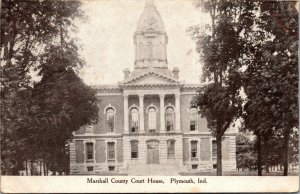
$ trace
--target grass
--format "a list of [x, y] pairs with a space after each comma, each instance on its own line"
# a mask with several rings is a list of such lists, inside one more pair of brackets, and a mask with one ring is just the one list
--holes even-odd
[[[224, 173], [223, 171], [223, 176], [258, 176], [257, 173], [257, 171], [225, 171]], [[216, 172], [183, 172], [178, 174], [185, 176], [216, 176]], [[268, 172], [270, 173], [263, 172], [263, 176], [283, 176], [283, 171], [278, 171], [274, 172], [274, 171], [272, 172]], [[289, 171], [288, 176], [299, 176], [299, 173], [297, 172], [290, 172]]]

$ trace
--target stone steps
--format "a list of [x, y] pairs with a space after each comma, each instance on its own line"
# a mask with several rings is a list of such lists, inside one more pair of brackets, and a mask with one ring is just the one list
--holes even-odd
[[132, 175], [133, 176], [137, 175], [140, 176], [157, 175], [161, 175], [170, 176], [179, 175], [178, 172], [176, 165], [172, 165], [168, 164], [164, 165], [158, 164], [142, 164], [144, 165], [139, 164], [137, 165], [132, 165], [128, 166], [128, 175]]

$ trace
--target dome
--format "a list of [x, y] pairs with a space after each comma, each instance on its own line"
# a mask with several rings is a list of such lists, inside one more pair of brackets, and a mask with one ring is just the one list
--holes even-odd
[[141, 16], [138, 22], [137, 29], [138, 32], [155, 31], [160, 32], [164, 32], [164, 25], [161, 17], [154, 4], [152, 0], [146, 0], [146, 3], [144, 11]]

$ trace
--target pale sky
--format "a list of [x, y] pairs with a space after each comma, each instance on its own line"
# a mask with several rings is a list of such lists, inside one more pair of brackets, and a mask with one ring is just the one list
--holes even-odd
[[[87, 64], [81, 71], [81, 76], [86, 83], [91, 85], [102, 84], [114, 84], [123, 79], [123, 70], [128, 67], [132, 72], [134, 64], [134, 52], [133, 35], [136, 29], [138, 20], [144, 9], [145, 0], [85, 0], [83, 3], [83, 9], [87, 17], [87, 21], [79, 24], [79, 29], [78, 36], [83, 47], [81, 53]], [[199, 83], [199, 77], [202, 69], [198, 55], [195, 50], [195, 43], [185, 31], [189, 27], [198, 24], [206, 24], [210, 22], [209, 16], [194, 8], [192, 0], [153, 0], [163, 20], [168, 37], [168, 41], [167, 52], [169, 69], [173, 70], [173, 67], [178, 67], [180, 71], [180, 79], [185, 81], [185, 83]]]

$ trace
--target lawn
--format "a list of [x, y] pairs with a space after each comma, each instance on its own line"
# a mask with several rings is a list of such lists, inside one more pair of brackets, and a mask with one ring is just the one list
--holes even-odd
[[[224, 173], [223, 171], [223, 176], [257, 176], [257, 171], [225, 171]], [[183, 172], [178, 174], [186, 176], [216, 176], [216, 172]], [[274, 172], [274, 171], [272, 172], [268, 172], [270, 173], [263, 172], [263, 176], [283, 176], [283, 171], [278, 171]], [[295, 171], [296, 172], [290, 172], [289, 171], [288, 176], [299, 176], [299, 173]]]

